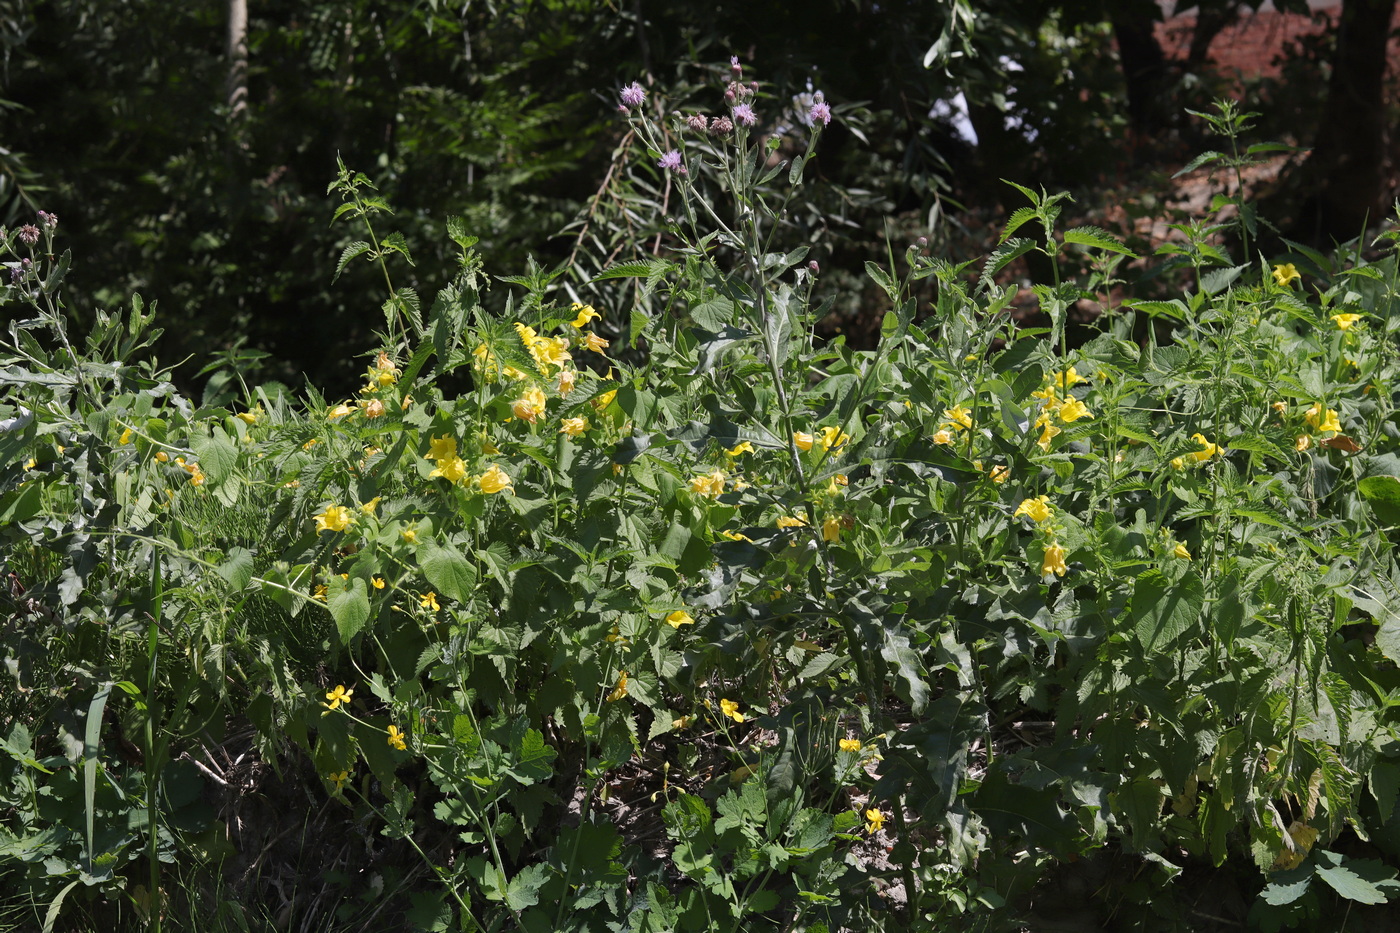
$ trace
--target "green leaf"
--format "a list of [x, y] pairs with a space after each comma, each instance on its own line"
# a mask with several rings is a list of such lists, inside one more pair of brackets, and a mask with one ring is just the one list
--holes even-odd
[[1014, 238], [1001, 243], [986, 260], [978, 285], [978, 291], [985, 291], [993, 282], [996, 275], [1012, 261], [1020, 256], [1037, 248], [1037, 244], [1031, 239]]
[[1193, 171], [1203, 165], [1225, 158], [1224, 154], [1216, 151], [1206, 151], [1199, 154], [1171, 177], [1175, 178]]
[[1379, 904], [1387, 902], [1398, 887], [1393, 881], [1397, 871], [1378, 861], [1369, 859], [1353, 859], [1325, 850], [1317, 850], [1315, 854], [1317, 876], [1330, 886], [1343, 898], [1365, 904]]
[[1137, 256], [1117, 239], [1101, 229], [1093, 226], [1081, 226], [1064, 232], [1063, 237], [1065, 242], [1088, 246], [1106, 250], [1133, 258]]
[[864, 266], [868, 276], [885, 291], [892, 301], [898, 301], [898, 289], [890, 274], [872, 261], [867, 261]]
[[1134, 585], [1129, 620], [1139, 641], [1148, 652], [1160, 652], [1168, 650], [1184, 632], [1200, 618], [1204, 604], [1204, 587], [1200, 577], [1192, 571], [1187, 571], [1177, 583], [1173, 584], [1160, 572], [1148, 571], [1137, 578]]
[[216, 428], [212, 437], [195, 436], [191, 438], [191, 446], [201, 469], [212, 482], [218, 483], [231, 474], [237, 461], [238, 450], [227, 437], [221, 429]]
[[370, 611], [365, 582], [362, 578], [352, 578], [344, 588], [332, 589], [328, 597], [328, 608], [337, 625], [337, 629], [342, 644], [347, 644], [363, 628], [369, 617]]
[[217, 569], [217, 573], [229, 583], [234, 592], [239, 592], [246, 588], [251, 581], [254, 571], [253, 555], [248, 549], [240, 547], [232, 547], [229, 551], [225, 561]]
[[1393, 476], [1378, 475], [1362, 478], [1357, 485], [1358, 491], [1379, 520], [1387, 525], [1400, 524], [1400, 478]]
[[[365, 241], [355, 241], [345, 247], [337, 264], [332, 281], [337, 280], [345, 268], [352, 260], [370, 250], [372, 245]], [[337, 212], [337, 215], [353, 205], [342, 205]]]
[[801, 185], [803, 171], [805, 164], [805, 158], [801, 155], [797, 155], [793, 160], [789, 173], [789, 184], [794, 186]]
[[476, 573], [464, 556], [452, 546], [438, 546], [425, 542], [426, 546], [420, 546], [418, 553], [419, 566], [435, 590], [459, 602], [467, 601], [475, 589]]

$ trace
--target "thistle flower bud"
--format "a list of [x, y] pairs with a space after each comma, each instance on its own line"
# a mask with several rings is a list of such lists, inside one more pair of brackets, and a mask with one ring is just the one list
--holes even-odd
[[730, 63], [732, 79], [738, 81], [742, 76], [742, 67], [739, 62], [737, 56], [731, 56]]
[[711, 120], [709, 128], [710, 133], [717, 136], [727, 135], [733, 131], [733, 123], [726, 117], [721, 116]]
[[708, 127], [708, 120], [703, 114], [695, 113], [686, 119], [690, 130], [697, 133], [705, 133]]

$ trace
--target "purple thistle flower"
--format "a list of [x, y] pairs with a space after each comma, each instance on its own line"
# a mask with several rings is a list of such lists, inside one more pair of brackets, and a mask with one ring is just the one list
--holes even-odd
[[23, 225], [18, 232], [18, 237], [25, 245], [32, 246], [37, 243], [40, 235], [39, 229], [32, 225]]
[[646, 91], [635, 81], [622, 89], [620, 94], [623, 105], [629, 109], [639, 108], [642, 104], [644, 100]]
[[733, 131], [733, 123], [726, 117], [721, 116], [711, 120], [709, 130], [711, 134], [718, 136], [727, 135]]
[[707, 130], [708, 124], [708, 120], [703, 114], [695, 113], [690, 116], [687, 120], [687, 125], [692, 132], [703, 133]]
[[745, 103], [734, 106], [733, 115], [735, 121], [745, 126], [752, 127], [757, 122], [757, 118], [752, 108], [749, 104]]
[[670, 150], [662, 155], [661, 159], [657, 163], [660, 168], [671, 171], [684, 175], [688, 173], [686, 168], [683, 162], [681, 154], [676, 150]]
[[831, 113], [830, 106], [825, 102], [823, 92], [817, 91], [813, 98], [814, 102], [809, 111], [810, 120], [814, 126], [819, 120], [823, 126], [829, 124], [831, 117]]

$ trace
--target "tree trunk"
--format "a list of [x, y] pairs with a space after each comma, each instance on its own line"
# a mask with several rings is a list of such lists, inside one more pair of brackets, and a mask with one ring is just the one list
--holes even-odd
[[1169, 125], [1172, 115], [1168, 112], [1167, 92], [1169, 85], [1169, 71], [1165, 56], [1156, 38], [1154, 28], [1162, 12], [1154, 0], [1110, 0], [1108, 6], [1109, 16], [1118, 46], [1125, 85], [1129, 118], [1132, 131], [1139, 138], [1150, 138]]
[[227, 55], [228, 62], [227, 101], [229, 112], [230, 135], [234, 146], [242, 148], [247, 145], [242, 138], [242, 128], [247, 116], [248, 73], [247, 18], [247, 0], [228, 0], [228, 32]]
[[1387, 40], [1397, 0], [1343, 0], [1325, 112], [1313, 150], [1300, 169], [1302, 201], [1293, 233], [1300, 239], [1323, 247], [1362, 234], [1364, 224], [1374, 224], [1381, 219], [1385, 194], [1386, 128], [1383, 92], [1387, 58]]

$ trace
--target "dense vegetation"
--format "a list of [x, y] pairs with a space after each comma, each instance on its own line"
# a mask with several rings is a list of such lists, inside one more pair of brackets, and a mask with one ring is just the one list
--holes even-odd
[[[347, 313], [316, 320], [327, 381], [296, 390], [258, 375], [256, 354], [226, 348], [193, 388], [166, 362], [160, 304], [93, 293], [76, 274], [98, 224], [45, 209], [6, 228], [1, 298], [11, 319], [0, 347], [0, 770], [0, 928], [255, 930], [1014, 930], [1075, 922], [1144, 930], [1382, 928], [1399, 882], [1400, 663], [1400, 254], [1392, 227], [1328, 251], [1293, 240], [1249, 197], [1244, 174], [1287, 147], [1259, 140], [1255, 116], [1224, 100], [1195, 112], [1214, 195], [1199, 217], [1171, 216], [1157, 240], [1127, 239], [1072, 217], [1080, 205], [1058, 188], [1012, 183], [987, 256], [939, 249], [893, 196], [857, 183], [907, 137], [879, 109], [731, 58], [695, 60], [654, 39], [646, 54], [676, 56], [674, 85], [575, 81], [576, 94], [605, 93], [613, 125], [571, 133], [567, 105], [537, 131], [611, 149], [585, 212], [512, 215], [519, 188], [493, 171], [493, 206], [458, 215], [416, 204], [403, 166], [331, 162], [328, 205], [306, 239], [287, 226], [289, 264], [317, 265], [318, 290]], [[193, 201], [127, 270], [159, 299], [239, 277], [232, 267], [197, 276], [172, 258], [227, 218]], [[367, 6], [332, 34], [385, 49], [385, 81], [463, 42], [462, 33], [408, 56], [426, 11], [391, 22]], [[483, 56], [548, 36], [524, 5], [496, 33], [465, 39]], [[573, 217], [564, 264], [524, 255], [525, 236]], [[927, 6], [929, 40], [973, 43], [955, 4]], [[106, 13], [108, 54], [122, 55], [124, 11], [53, 3], [37, 10]], [[584, 6], [555, 5], [561, 36], [603, 26]], [[878, 311], [863, 343], [832, 328]], [[434, 37], [466, 23], [430, 8]], [[218, 159], [183, 163], [205, 185]], [[874, 235], [851, 225], [892, 210]], [[440, 156], [451, 137], [412, 137]]]

